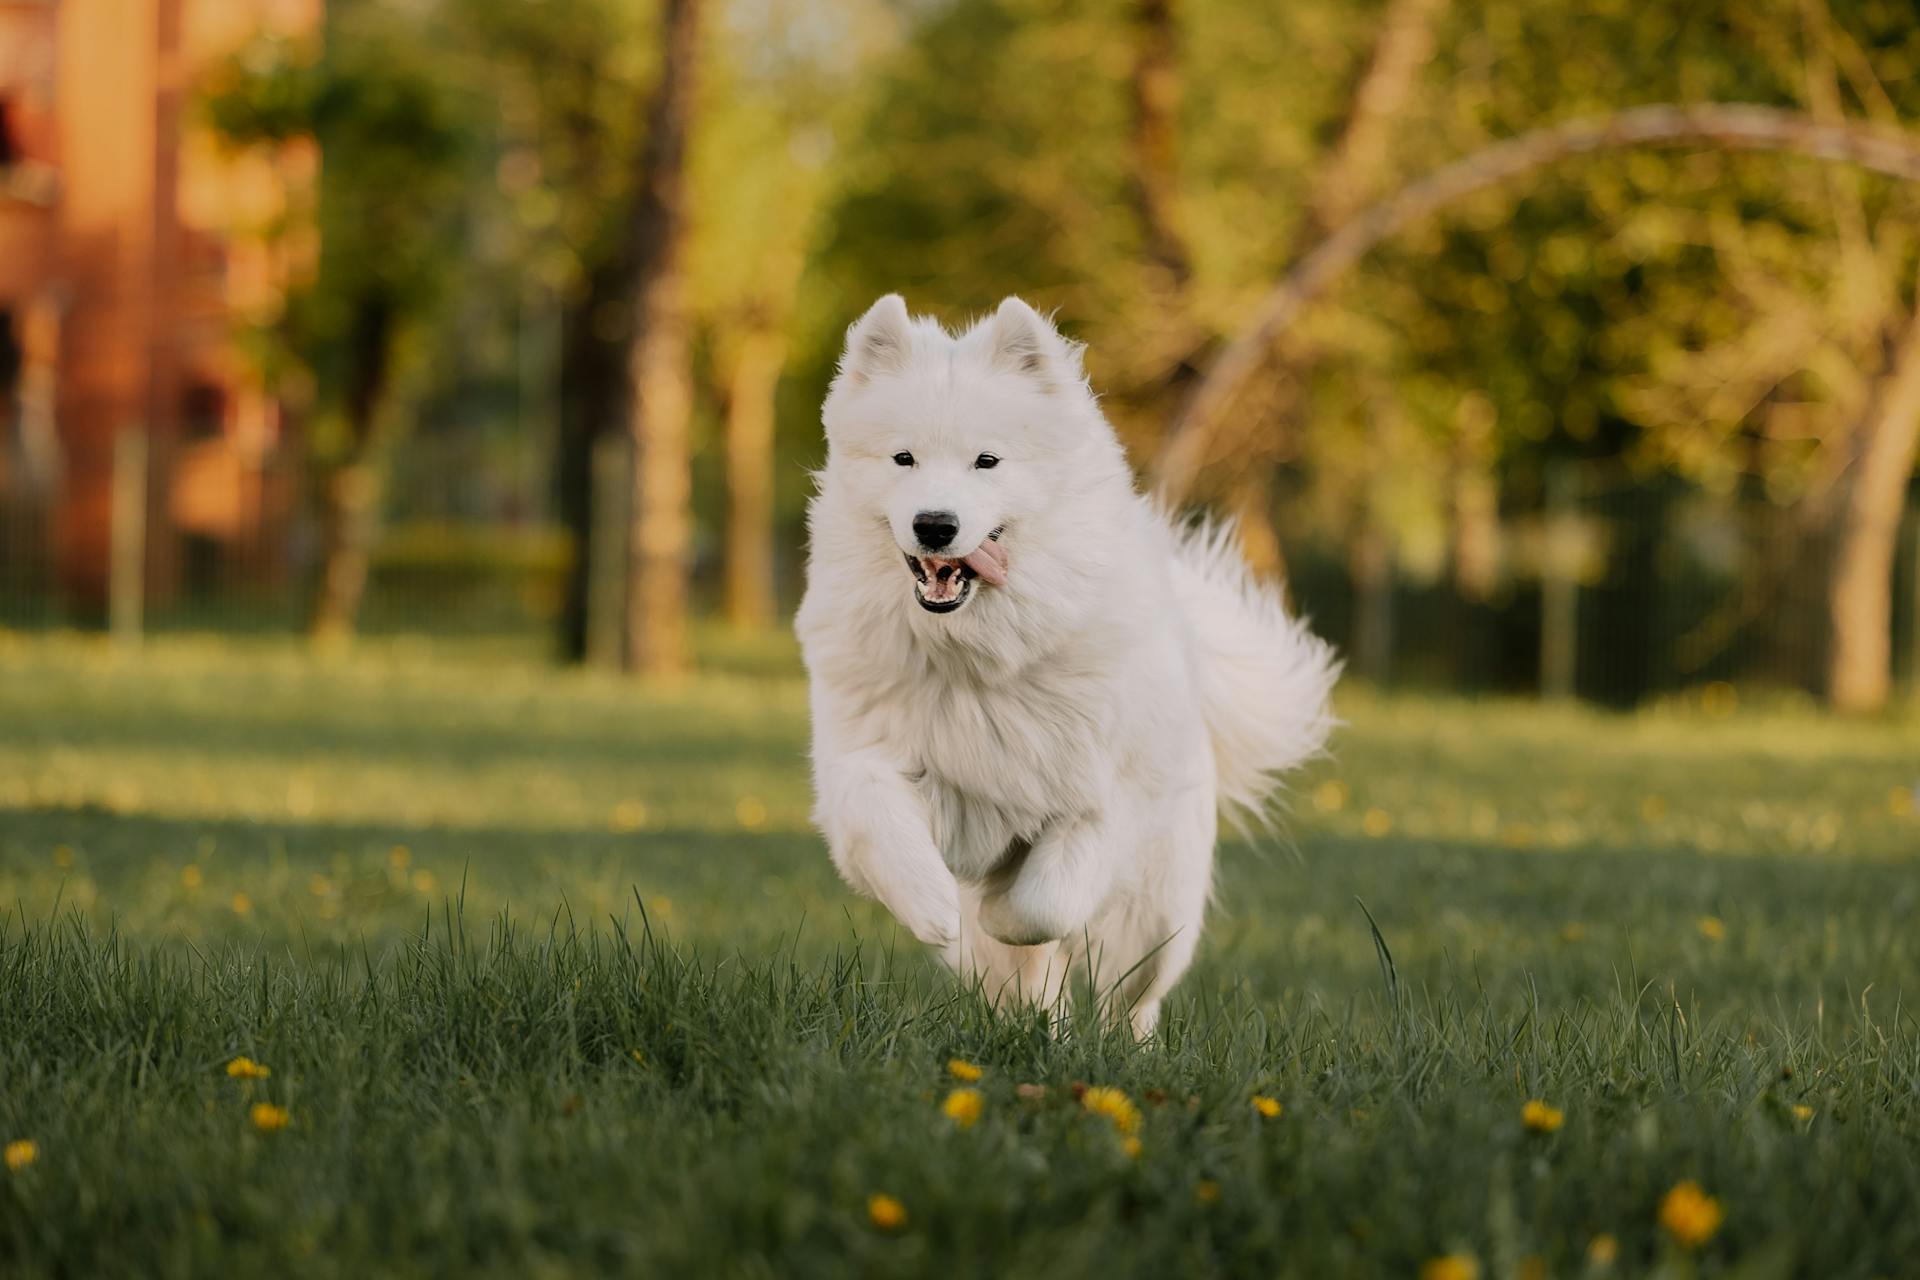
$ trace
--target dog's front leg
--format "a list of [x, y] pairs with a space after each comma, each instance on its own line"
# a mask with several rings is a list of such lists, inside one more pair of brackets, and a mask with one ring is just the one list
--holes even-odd
[[957, 883], [934, 842], [923, 801], [894, 762], [882, 752], [872, 749], [825, 757], [816, 746], [817, 819], [826, 836], [834, 864], [851, 888], [878, 899], [918, 940], [946, 952], [958, 945], [960, 925], [960, 901]]
[[1089, 815], [1050, 822], [1027, 852], [990, 877], [980, 903], [979, 922], [988, 934], [1010, 945], [1029, 946], [1074, 935], [1090, 921], [1111, 892], [1115, 871], [1111, 843], [1105, 825]]

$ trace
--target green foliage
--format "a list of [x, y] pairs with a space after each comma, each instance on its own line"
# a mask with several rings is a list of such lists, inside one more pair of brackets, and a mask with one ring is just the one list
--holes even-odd
[[[143, 656], [17, 637], [0, 649], [0, 899], [19, 905], [0, 935], [0, 1138], [32, 1137], [38, 1160], [0, 1181], [0, 1271], [46, 1273], [873, 1273], [1413, 1274], [1425, 1258], [1462, 1249], [1502, 1276], [1537, 1254], [1553, 1274], [1580, 1274], [1593, 1235], [1617, 1237], [1617, 1273], [1897, 1275], [1920, 1244], [1910, 1206], [1920, 1193], [1920, 1044], [1901, 998], [1920, 977], [1910, 866], [1916, 827], [1911, 722], [1840, 724], [1798, 706], [1736, 707], [1725, 688], [1628, 717], [1525, 705], [1347, 696], [1338, 758], [1301, 781], [1284, 844], [1223, 850], [1221, 894], [1198, 967], [1170, 1004], [1164, 1039], [1137, 1049], [1079, 1018], [1058, 1034], [955, 989], [876, 909], [839, 886], [807, 821], [803, 691], [789, 646], [716, 650], [702, 675], [672, 690], [500, 662], [473, 648], [371, 644], [323, 666], [280, 643], [155, 642]], [[1656, 1224], [1661, 1195], [1688, 1177], [1722, 1200], [1727, 1222], [1689, 1264]], [[1122, 1087], [1142, 1110], [1140, 1156], [1071, 1099], [1076, 1081]], [[979, 1124], [959, 1132], [938, 1111], [955, 1055], [985, 1067]], [[1528, 1134], [1519, 1111], [1534, 1096], [1566, 1111], [1558, 1134]], [[905, 1204], [904, 1228], [876, 1232], [864, 1204], [878, 1190]], [[256, 1131], [249, 1103], [288, 1107], [287, 1129]], [[1357, 895], [1392, 949], [1394, 1001]], [[251, 1084], [225, 1074], [240, 1054], [273, 1071]], [[1273, 1120], [1252, 1111], [1255, 1092], [1282, 1103]]]
[[321, 244], [315, 277], [296, 288], [275, 333], [314, 401], [308, 445], [321, 458], [336, 458], [359, 448], [371, 414], [384, 412], [389, 386], [418, 356], [457, 271], [476, 120], [472, 101], [430, 15], [364, 0], [328, 6], [326, 22], [315, 47], [294, 47], [274, 40], [249, 48], [216, 73], [204, 90], [204, 108], [212, 125], [236, 146], [310, 140], [320, 154], [319, 178], [313, 218]]

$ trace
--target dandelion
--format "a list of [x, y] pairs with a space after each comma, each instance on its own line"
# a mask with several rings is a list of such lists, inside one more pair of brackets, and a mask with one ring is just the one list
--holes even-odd
[[180, 880], [183, 887], [190, 890], [197, 890], [203, 885], [203, 874], [200, 868], [195, 864], [188, 864], [180, 871]]
[[416, 891], [425, 894], [430, 894], [435, 891], [437, 883], [434, 873], [424, 868], [415, 870], [411, 875], [410, 883]]
[[409, 865], [411, 860], [411, 852], [408, 846], [401, 844], [395, 844], [389, 852], [389, 864], [396, 870], [404, 871]]
[[1530, 1132], [1538, 1134], [1548, 1134], [1558, 1131], [1564, 1123], [1564, 1111], [1539, 1099], [1527, 1101], [1522, 1109], [1521, 1116], [1524, 1127]]
[[907, 1223], [907, 1213], [903, 1204], [895, 1197], [877, 1191], [869, 1196], [867, 1204], [868, 1217], [874, 1227], [887, 1231], [897, 1230]]
[[257, 1062], [246, 1056], [240, 1056], [230, 1060], [225, 1069], [227, 1075], [231, 1078], [253, 1080], [271, 1077], [271, 1069], [265, 1065]]
[[1324, 813], [1338, 812], [1345, 807], [1348, 799], [1348, 788], [1342, 781], [1330, 780], [1321, 784], [1314, 793], [1313, 802], [1316, 809]]
[[1362, 831], [1369, 837], [1380, 838], [1390, 834], [1393, 828], [1393, 820], [1390, 814], [1379, 808], [1368, 809], [1361, 822]]
[[250, 1117], [255, 1128], [262, 1132], [274, 1132], [286, 1127], [291, 1116], [286, 1108], [267, 1102], [257, 1102], [250, 1109]]
[[1097, 1086], [1088, 1088], [1081, 1095], [1082, 1106], [1089, 1112], [1107, 1117], [1121, 1134], [1132, 1134], [1139, 1125], [1139, 1110], [1121, 1089], [1111, 1087]]
[[1591, 1238], [1586, 1251], [1586, 1257], [1590, 1266], [1596, 1269], [1609, 1268], [1618, 1258], [1618, 1243], [1615, 1237], [1608, 1233], [1601, 1233]]
[[9, 1172], [18, 1172], [25, 1169], [36, 1161], [38, 1154], [37, 1144], [32, 1139], [17, 1139], [7, 1143], [4, 1148], [3, 1159]]
[[1696, 1248], [1711, 1238], [1722, 1223], [1723, 1211], [1718, 1199], [1704, 1192], [1697, 1182], [1686, 1180], [1673, 1187], [1662, 1200], [1659, 1211], [1659, 1221], [1680, 1245], [1687, 1248]]
[[1123, 1139], [1121, 1146], [1122, 1152], [1131, 1159], [1136, 1159], [1140, 1156], [1143, 1149], [1141, 1140], [1136, 1136], [1128, 1136]]
[[645, 826], [647, 819], [647, 811], [645, 805], [636, 798], [622, 801], [615, 805], [609, 817], [608, 827], [611, 832], [618, 834], [637, 832]]
[[1420, 1280], [1479, 1280], [1480, 1268], [1475, 1258], [1466, 1254], [1449, 1254], [1430, 1259], [1421, 1266]]
[[766, 805], [755, 797], [741, 797], [736, 803], [736, 819], [742, 827], [749, 829], [758, 829], [765, 825], [769, 817]]
[[234, 914], [242, 916], [247, 915], [253, 910], [252, 899], [245, 892], [235, 892], [230, 901], [230, 907]]
[[1208, 1205], [1218, 1201], [1220, 1194], [1220, 1187], [1216, 1181], [1209, 1179], [1203, 1179], [1195, 1186], [1195, 1197], [1197, 1202], [1203, 1205]]
[[1252, 1099], [1252, 1106], [1262, 1118], [1271, 1119], [1277, 1118], [1282, 1114], [1283, 1108], [1279, 1101], [1269, 1096], [1263, 1095], [1254, 1095]]
[[951, 1076], [961, 1081], [970, 1083], [978, 1081], [983, 1075], [982, 1068], [963, 1059], [953, 1058], [946, 1063], [946, 1069]]
[[1718, 916], [1706, 915], [1699, 918], [1696, 922], [1696, 928], [1703, 937], [1715, 942], [1723, 940], [1726, 935], [1726, 925]]
[[971, 1128], [978, 1120], [982, 1112], [983, 1104], [982, 1096], [977, 1089], [963, 1087], [951, 1090], [942, 1105], [942, 1112], [960, 1129]]
[[1796, 1121], [1803, 1123], [1810, 1121], [1814, 1114], [1814, 1109], [1809, 1105], [1803, 1104], [1793, 1104], [1790, 1109], [1792, 1115]]

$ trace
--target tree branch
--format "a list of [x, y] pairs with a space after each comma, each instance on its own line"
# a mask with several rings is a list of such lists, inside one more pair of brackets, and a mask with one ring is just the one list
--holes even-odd
[[1156, 492], [1175, 502], [1188, 492], [1207, 454], [1208, 436], [1223, 409], [1258, 368], [1275, 341], [1332, 282], [1376, 246], [1410, 224], [1462, 198], [1567, 158], [1596, 152], [1654, 145], [1697, 144], [1732, 151], [1782, 151], [1859, 167], [1898, 178], [1920, 181], [1920, 138], [1906, 131], [1854, 122], [1822, 122], [1797, 112], [1749, 104], [1652, 105], [1536, 130], [1483, 149], [1406, 186], [1362, 211], [1300, 258], [1262, 302], [1251, 323], [1225, 349], [1194, 388], [1168, 434], [1150, 473]]

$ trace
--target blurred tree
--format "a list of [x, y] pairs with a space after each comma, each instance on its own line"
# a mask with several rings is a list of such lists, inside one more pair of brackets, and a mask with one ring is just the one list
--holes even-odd
[[691, 447], [692, 387], [689, 298], [683, 258], [687, 221], [687, 146], [693, 122], [703, 0], [663, 0], [659, 18], [661, 70], [647, 112], [647, 126], [639, 161], [640, 186], [630, 218], [626, 258], [630, 264], [633, 331], [629, 353], [632, 510], [627, 556], [628, 587], [624, 660], [627, 669], [646, 675], [670, 675], [686, 666], [687, 582], [691, 544]]
[[518, 251], [529, 272], [558, 299], [560, 310], [560, 421], [554, 462], [555, 498], [573, 547], [560, 621], [559, 650], [567, 661], [583, 660], [587, 650], [589, 555], [594, 523], [592, 470], [595, 444], [629, 417], [627, 350], [633, 333], [629, 220], [639, 176], [631, 159], [639, 150], [644, 113], [635, 108], [658, 73], [657, 33], [648, 23], [648, 7], [634, 0], [571, 0], [565, 5], [529, 4], [521, 0], [450, 0], [501, 103], [505, 117], [502, 183], [525, 238]]
[[292, 296], [270, 335], [280, 387], [291, 399], [308, 398], [302, 435], [321, 528], [320, 573], [310, 621], [316, 638], [337, 638], [352, 632], [363, 593], [382, 494], [381, 443], [404, 418], [398, 388], [423, 331], [437, 316], [456, 265], [474, 118], [430, 19], [370, 0], [337, 0], [329, 5], [318, 48], [267, 42], [248, 49], [221, 69], [208, 86], [204, 106], [217, 130], [236, 145], [311, 137], [321, 156], [316, 215], [320, 249], [316, 277]]
[[704, 336], [711, 396], [722, 420], [725, 519], [722, 555], [725, 616], [737, 626], [770, 625], [777, 609], [775, 568], [777, 406], [804, 269], [819, 234], [822, 208], [836, 180], [840, 133], [862, 104], [862, 71], [887, 41], [891, 27], [882, 13], [854, 3], [823, 12], [794, 0], [739, 0], [731, 21], [709, 45], [701, 110], [692, 141], [690, 182], [698, 210], [689, 227], [689, 266], [695, 307]]

